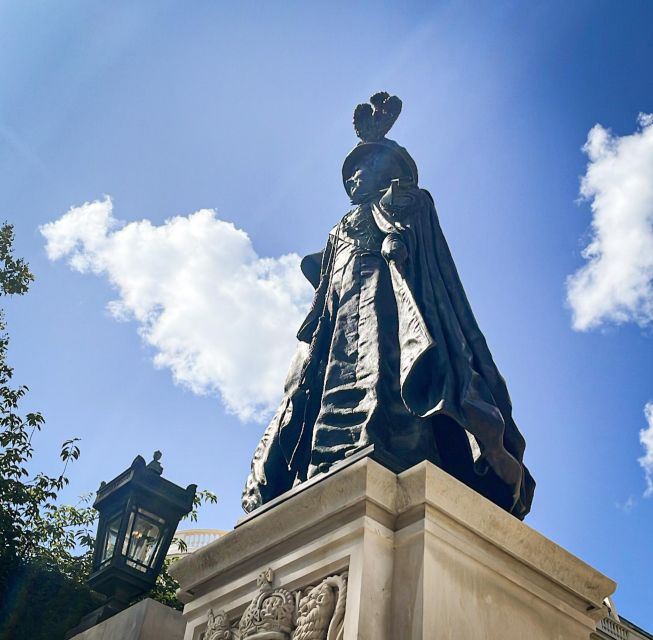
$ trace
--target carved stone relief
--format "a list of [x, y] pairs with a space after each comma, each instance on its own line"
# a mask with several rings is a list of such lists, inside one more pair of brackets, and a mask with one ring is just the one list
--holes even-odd
[[347, 590], [347, 572], [339, 576], [330, 576], [314, 587], [307, 589], [299, 601], [296, 618], [296, 627], [292, 635], [292, 640], [342, 640], [344, 633], [344, 618]]
[[207, 627], [202, 640], [343, 640], [344, 620], [347, 590], [347, 571], [340, 575], [329, 576], [316, 585], [291, 592], [280, 587], [273, 587], [274, 574], [271, 568], [261, 573], [257, 581], [259, 590], [239, 620], [231, 625], [226, 612], [209, 610]]
[[295, 608], [295, 600], [290, 592], [281, 588], [274, 589], [272, 585], [273, 577], [273, 569], [267, 569], [258, 578], [259, 593], [252, 601], [245, 611], [240, 621], [239, 628], [241, 638], [268, 638], [272, 640], [285, 640], [290, 637], [292, 631]]
[[230, 627], [228, 616], [224, 611], [218, 611], [215, 615], [211, 608], [208, 613], [208, 621], [207, 628], [203, 636], [203, 640], [234, 640], [234, 637]]

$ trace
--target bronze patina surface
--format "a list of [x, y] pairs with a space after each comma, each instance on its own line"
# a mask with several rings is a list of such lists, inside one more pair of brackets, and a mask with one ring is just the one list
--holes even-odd
[[301, 268], [316, 290], [312, 306], [298, 333], [299, 344], [289, 371], [281, 404], [257, 447], [243, 496], [243, 507], [248, 513], [300, 483], [328, 471], [334, 464], [370, 445], [380, 456], [384, 450], [405, 469], [427, 459], [516, 516], [522, 519], [530, 509], [535, 483], [523, 462], [525, 443], [513, 419], [509, 394], [473, 315], [440, 225], [431, 194], [418, 186], [417, 166], [405, 148], [385, 137], [402, 109], [400, 99], [380, 92], [354, 111], [355, 130], [361, 140], [343, 163], [343, 183], [353, 206], [330, 233], [324, 251], [305, 257]]

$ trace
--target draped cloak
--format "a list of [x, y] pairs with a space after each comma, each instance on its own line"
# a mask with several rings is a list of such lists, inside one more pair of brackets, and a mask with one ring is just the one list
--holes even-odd
[[[386, 280], [395, 319], [391, 337], [396, 347], [388, 357], [397, 359], [396, 398], [378, 400], [400, 408], [388, 414], [387, 431], [418, 430], [423, 436], [432, 434], [436, 444], [431, 455], [420, 438], [412, 438], [413, 451], [389, 452], [406, 458], [408, 465], [427, 458], [520, 519], [530, 510], [535, 483], [523, 461], [525, 442], [513, 419], [509, 394], [472, 312], [440, 225], [431, 194], [414, 186], [370, 205], [374, 226], [381, 238], [391, 236], [402, 241], [407, 250], [407, 257], [402, 263], [372, 255], [371, 272]], [[299, 345], [289, 371], [281, 404], [257, 447], [243, 496], [243, 506], [247, 512], [289, 490], [293, 485], [328, 468], [332, 461], [320, 465], [320, 434], [324, 432], [325, 399], [329, 391], [329, 361], [338, 340], [337, 318], [332, 291], [337, 274], [340, 231], [337, 226], [322, 253], [304, 258], [302, 269], [317, 291], [311, 308], [298, 333]], [[349, 450], [373, 442], [383, 447], [394, 438], [379, 439], [362, 429], [359, 442], [351, 442]], [[331, 449], [344, 458], [347, 453], [342, 446]], [[316, 341], [317, 333], [325, 334], [321, 322], [328, 325], [326, 336]], [[374, 313], [388, 315], [381, 305]], [[362, 261], [369, 252], [359, 251]]]

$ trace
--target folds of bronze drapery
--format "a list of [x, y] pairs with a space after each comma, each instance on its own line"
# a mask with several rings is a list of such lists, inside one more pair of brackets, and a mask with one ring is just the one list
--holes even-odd
[[525, 442], [513, 419], [509, 394], [475, 319], [439, 223], [433, 200], [428, 192], [419, 188], [416, 164], [405, 148], [384, 137], [401, 111], [401, 100], [381, 91], [355, 110], [354, 125], [361, 140], [343, 162], [342, 180], [354, 206], [331, 233], [325, 249], [302, 260], [301, 269], [316, 290], [312, 306], [297, 335], [299, 344], [289, 371], [281, 403], [256, 449], [243, 497], [244, 510], [251, 511], [311, 477], [324, 472], [337, 462], [372, 445], [399, 469], [425, 459], [433, 462], [516, 516], [523, 519], [530, 509], [535, 483], [523, 461]]

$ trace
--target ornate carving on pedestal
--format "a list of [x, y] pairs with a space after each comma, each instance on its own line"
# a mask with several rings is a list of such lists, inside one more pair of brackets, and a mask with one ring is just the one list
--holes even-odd
[[330, 576], [314, 587], [307, 589], [299, 601], [296, 619], [296, 627], [292, 636], [292, 640], [342, 640], [344, 633], [344, 618], [347, 590], [347, 572], [341, 575]]
[[258, 578], [259, 593], [252, 601], [245, 611], [240, 621], [239, 628], [241, 639], [249, 638], [253, 640], [289, 640], [294, 627], [295, 599], [290, 592], [282, 588], [273, 589], [272, 583], [274, 575], [272, 569], [267, 569]]
[[223, 611], [219, 611], [215, 614], [212, 609], [209, 609], [208, 616], [208, 622], [206, 631], [203, 637], [203, 640], [235, 640], [231, 630], [227, 614]]
[[226, 612], [209, 610], [207, 628], [202, 640], [342, 640], [344, 632], [344, 619], [347, 591], [347, 572], [327, 577], [317, 585], [291, 592], [280, 587], [273, 588], [274, 573], [271, 568], [259, 574], [257, 582], [259, 591], [243, 614], [237, 626], [231, 627]]

